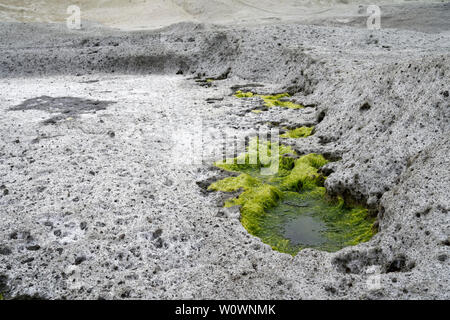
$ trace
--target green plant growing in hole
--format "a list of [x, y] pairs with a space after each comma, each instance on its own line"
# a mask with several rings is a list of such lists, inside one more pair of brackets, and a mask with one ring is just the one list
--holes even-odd
[[251, 92], [244, 92], [239, 90], [239, 91], [236, 92], [234, 96], [238, 98], [248, 98], [256, 96], [258, 96]]
[[261, 98], [264, 102], [264, 105], [268, 108], [276, 106], [293, 109], [300, 109], [305, 107], [303, 105], [294, 103], [290, 101], [283, 101], [280, 99], [289, 97], [291, 96], [287, 93], [283, 93], [274, 95], [261, 95], [255, 94], [251, 92], [244, 92], [240, 90], [236, 92], [234, 96], [238, 98], [246, 98], [257, 97]]
[[289, 130], [288, 128], [287, 132], [279, 136], [282, 138], [305, 138], [311, 135], [314, 129], [314, 127], [301, 127], [292, 129]]
[[[275, 250], [293, 255], [303, 248], [309, 247], [332, 252], [347, 246], [367, 241], [375, 234], [374, 224], [375, 218], [368, 216], [368, 210], [361, 206], [351, 206], [345, 203], [342, 198], [332, 199], [328, 198], [323, 184], [326, 178], [317, 170], [328, 162], [322, 155], [314, 154], [305, 155], [295, 159], [286, 155], [295, 155], [294, 151], [289, 147], [268, 142], [258, 143], [257, 139], [251, 140], [246, 152], [233, 159], [215, 163], [216, 166], [228, 171], [240, 172], [240, 176], [224, 178], [208, 186], [210, 190], [227, 192], [242, 191], [238, 197], [225, 201], [225, 207], [241, 205], [241, 222], [248, 232], [262, 239], [264, 243], [268, 244]], [[264, 157], [271, 157], [271, 151], [277, 147], [279, 169], [277, 173], [269, 176], [260, 174], [260, 169], [269, 165]], [[249, 160], [254, 159], [256, 155], [263, 160], [251, 165]], [[260, 145], [266, 146], [267, 155], [260, 154]], [[295, 228], [296, 224], [302, 232], [298, 234]], [[293, 232], [294, 236], [288, 233]]]

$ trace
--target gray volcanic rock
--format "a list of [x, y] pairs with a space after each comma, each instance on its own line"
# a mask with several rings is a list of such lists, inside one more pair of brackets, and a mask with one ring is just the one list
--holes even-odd
[[[449, 258], [448, 260], [450, 192], [449, 154], [450, 144], [450, 32], [425, 33], [384, 29], [375, 31], [346, 27], [310, 26], [292, 24], [238, 27], [182, 23], [157, 31], [127, 33], [95, 27], [80, 31], [67, 31], [59, 25], [0, 24], [0, 108], [3, 115], [0, 119], [0, 290], [6, 297], [81, 298], [186, 298], [381, 299], [449, 299]], [[307, 139], [285, 139], [299, 154], [318, 152], [336, 161], [326, 166], [328, 192], [367, 204], [378, 217], [379, 231], [371, 241], [330, 254], [306, 248], [293, 257], [277, 252], [246, 232], [240, 223], [238, 208], [221, 208], [225, 194], [204, 192], [208, 182], [224, 175], [210, 168], [229, 141], [219, 132], [226, 131], [240, 138], [253, 135], [255, 130], [266, 125], [276, 128], [315, 125], [315, 134]], [[295, 110], [274, 107], [259, 114], [250, 111], [263, 105], [259, 98], [239, 99], [231, 96], [238, 87], [258, 93], [288, 92], [307, 108]], [[194, 161], [189, 152], [182, 152], [185, 141], [201, 127], [204, 144], [212, 149], [201, 161]], [[44, 123], [55, 111], [59, 121]], [[70, 103], [76, 112], [56, 103]]]

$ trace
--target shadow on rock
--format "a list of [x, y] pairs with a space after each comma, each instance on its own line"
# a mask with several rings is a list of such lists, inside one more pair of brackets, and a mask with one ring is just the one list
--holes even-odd
[[116, 102], [110, 101], [93, 100], [75, 97], [59, 97], [42, 96], [34, 98], [28, 99], [20, 104], [9, 109], [11, 111], [39, 110], [58, 114], [48, 119], [43, 122], [44, 125], [50, 124], [54, 124], [59, 121], [70, 117], [74, 118], [81, 114], [95, 113], [98, 111], [105, 110], [107, 107]]

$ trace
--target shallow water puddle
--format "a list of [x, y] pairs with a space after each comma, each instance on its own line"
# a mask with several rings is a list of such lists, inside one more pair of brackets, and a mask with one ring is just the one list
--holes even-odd
[[290, 241], [291, 245], [310, 246], [317, 246], [323, 244], [327, 239], [321, 234], [326, 228], [325, 224], [319, 220], [310, 215], [300, 215], [297, 217], [287, 221], [283, 227], [283, 236]]
[[[317, 170], [328, 162], [323, 156], [315, 154], [309, 154], [296, 159], [284, 156], [279, 156], [278, 161], [280, 165], [279, 170], [271, 176], [264, 176], [260, 174], [261, 164], [248, 164], [249, 155], [261, 150], [254, 144], [250, 144], [247, 153], [241, 155], [233, 161], [216, 163], [216, 166], [228, 171], [241, 172], [239, 176], [226, 178], [210, 185], [208, 189], [226, 192], [243, 191], [238, 197], [227, 201], [224, 205], [228, 207], [237, 205], [241, 206], [241, 222], [248, 232], [256, 236], [276, 250], [294, 255], [300, 250], [307, 247], [327, 251], [336, 251], [346, 246], [353, 245], [370, 240], [375, 232], [373, 226], [375, 219], [369, 216], [367, 209], [361, 206], [355, 206], [347, 204], [340, 198], [332, 200], [327, 198], [326, 192], [323, 183], [326, 178]], [[288, 147], [279, 144], [280, 154], [294, 154], [295, 152]], [[270, 151], [271, 147], [270, 143], [264, 142]]]
[[370, 236], [358, 239], [364, 233], [370, 231], [371, 219], [367, 217], [365, 209], [347, 207], [342, 203], [330, 201], [325, 198], [325, 190], [321, 187], [318, 192], [284, 192], [282, 199], [277, 205], [265, 210], [265, 214], [260, 217], [260, 231], [256, 235], [277, 250], [293, 254], [304, 248], [313, 248], [326, 251], [335, 251], [349, 245], [368, 240]]
[[269, 218], [273, 214], [280, 218], [280, 223], [275, 225], [275, 229], [278, 229], [282, 237], [289, 240], [292, 246], [319, 246], [327, 241], [326, 237], [324, 233], [326, 230], [326, 225], [321, 219], [314, 215], [314, 208], [307, 203], [295, 203], [292, 199], [283, 201], [277, 206], [271, 209], [267, 210], [267, 219], [270, 225], [270, 220], [278, 220]]

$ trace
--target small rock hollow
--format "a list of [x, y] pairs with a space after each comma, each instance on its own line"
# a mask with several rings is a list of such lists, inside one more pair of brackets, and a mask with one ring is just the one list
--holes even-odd
[[[241, 208], [241, 222], [248, 232], [260, 238], [264, 243], [268, 244], [275, 250], [293, 255], [305, 248], [312, 248], [331, 252], [339, 250], [344, 247], [367, 241], [375, 234], [374, 224], [376, 219], [369, 215], [368, 210], [362, 206], [348, 204], [341, 198], [332, 199], [327, 196], [324, 184], [326, 177], [318, 170], [328, 162], [322, 155], [310, 154], [299, 157], [290, 147], [263, 141], [254, 138], [250, 143], [246, 152], [236, 158], [214, 163], [216, 166], [227, 171], [240, 173], [240, 175], [226, 178], [213, 183], [209, 186], [210, 190], [229, 192], [241, 191], [240, 195], [225, 202], [225, 207], [239, 205]], [[261, 169], [271, 167], [265, 156], [277, 161], [277, 171], [270, 175], [261, 175]], [[255, 159], [255, 153], [259, 159], [256, 164], [249, 164], [250, 158]], [[260, 154], [258, 150], [269, 150], [267, 155]], [[271, 157], [276, 147], [278, 156]]]

